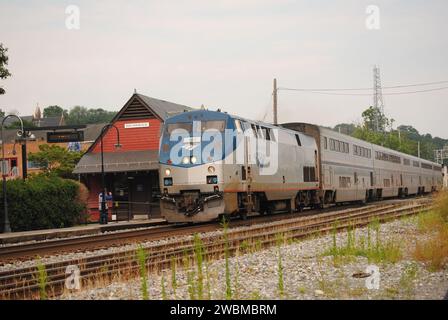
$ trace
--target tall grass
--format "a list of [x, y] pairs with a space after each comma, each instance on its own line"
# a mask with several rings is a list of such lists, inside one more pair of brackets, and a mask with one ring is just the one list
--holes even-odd
[[174, 256], [172, 256], [170, 261], [171, 269], [171, 284], [173, 291], [174, 296], [176, 296], [177, 282], [176, 270], [177, 266], [176, 259]]
[[[334, 256], [334, 258], [362, 256], [367, 258], [371, 262], [389, 262], [394, 263], [400, 260], [402, 255], [400, 245], [392, 241], [390, 241], [383, 243], [381, 239], [380, 230], [380, 226], [378, 222], [374, 221], [368, 225], [367, 235], [367, 239], [364, 237], [357, 237], [353, 228], [349, 227], [347, 230], [347, 237], [346, 244], [337, 245], [335, 233], [333, 233], [333, 242], [332, 246], [324, 252], [324, 255]], [[374, 244], [371, 238], [372, 230], [375, 234], [375, 239]]]
[[141, 281], [141, 292], [143, 300], [148, 300], [149, 298], [147, 283], [147, 276], [146, 261], [147, 257], [146, 253], [144, 249], [141, 245], [139, 245], [136, 252], [138, 264], [139, 266], [139, 273]]
[[167, 300], [167, 296], [165, 286], [165, 280], [164, 273], [162, 270], [161, 283], [161, 292], [162, 300]]
[[228, 221], [226, 221], [223, 217], [222, 223], [224, 239], [224, 243], [225, 263], [225, 269], [226, 289], [226, 299], [231, 301], [232, 297], [231, 278], [229, 262], [229, 249], [228, 228]]
[[197, 295], [198, 299], [202, 300], [203, 298], [203, 286], [204, 288], [203, 279], [203, 248], [203, 244], [201, 239], [198, 234], [194, 234], [194, 250], [197, 267]]
[[208, 300], [211, 300], [211, 287], [210, 280], [209, 265], [207, 257], [205, 260], [205, 266], [206, 278], [207, 296]]
[[283, 297], [284, 295], [284, 279], [283, 272], [282, 259], [281, 246], [282, 240], [283, 240], [281, 235], [278, 235], [277, 238], [277, 242], [278, 260], [277, 264], [278, 274], [278, 289], [280, 297]]
[[38, 277], [39, 293], [41, 301], [42, 300], [46, 300], [48, 297], [46, 289], [47, 289], [48, 279], [45, 265], [41, 262], [40, 258], [39, 257], [37, 261]]
[[414, 250], [412, 254], [416, 260], [424, 263], [430, 271], [437, 271], [443, 269], [448, 263], [448, 191], [440, 192], [435, 200], [435, 208], [430, 212], [420, 214], [417, 220], [417, 224], [419, 231], [427, 235], [427, 239], [422, 241], [417, 242]]
[[423, 262], [427, 266], [430, 271], [437, 271], [443, 269], [448, 263], [448, 226], [446, 226], [435, 232], [435, 234], [430, 235], [428, 239], [420, 242], [417, 242], [413, 253], [414, 258], [418, 261]]

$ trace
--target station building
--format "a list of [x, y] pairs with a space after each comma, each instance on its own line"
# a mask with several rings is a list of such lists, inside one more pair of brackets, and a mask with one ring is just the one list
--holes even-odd
[[[105, 179], [105, 184], [107, 191], [112, 193], [113, 200], [109, 205], [109, 219], [113, 218], [118, 220], [135, 219], [160, 216], [159, 201], [160, 191], [158, 173], [159, 162], [158, 157], [159, 143], [163, 122], [169, 117], [192, 109], [190, 107], [153, 98], [135, 92], [111, 122], [116, 128], [110, 127], [103, 132], [103, 152]], [[91, 221], [99, 221], [99, 196], [102, 184], [101, 163], [101, 133], [88, 149], [75, 168], [74, 173], [79, 174], [80, 181], [86, 185], [89, 190], [89, 196], [88, 207]], [[121, 147], [117, 148], [117, 128], [119, 133]]]

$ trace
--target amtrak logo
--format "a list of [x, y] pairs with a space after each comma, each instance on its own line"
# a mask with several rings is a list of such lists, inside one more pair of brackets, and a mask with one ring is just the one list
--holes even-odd
[[193, 150], [194, 149], [199, 146], [201, 141], [201, 137], [184, 137], [183, 140], [184, 145], [181, 147], [189, 151]]
[[198, 144], [184, 144], [182, 147], [182, 148], [187, 150], [190, 151], [194, 149], [200, 145]]

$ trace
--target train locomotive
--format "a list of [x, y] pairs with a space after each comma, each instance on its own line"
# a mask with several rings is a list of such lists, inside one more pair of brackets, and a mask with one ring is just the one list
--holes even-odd
[[248, 216], [278, 212], [295, 212], [307, 207], [323, 207], [333, 204], [356, 201], [365, 202], [384, 198], [405, 196], [436, 191], [442, 187], [442, 168], [438, 164], [363, 141], [316, 125], [304, 123], [289, 123], [278, 126], [246, 119], [218, 111], [198, 110], [176, 115], [166, 120], [161, 137], [159, 156], [160, 161], [161, 209], [162, 216], [169, 222], [177, 223], [209, 221], [219, 219], [223, 216], [238, 216], [244, 219]]

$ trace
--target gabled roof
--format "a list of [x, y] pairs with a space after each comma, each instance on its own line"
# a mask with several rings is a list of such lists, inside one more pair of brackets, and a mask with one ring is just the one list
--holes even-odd
[[174, 103], [149, 97], [141, 94], [135, 94], [140, 98], [160, 117], [163, 121], [172, 116], [180, 113], [193, 110], [193, 108], [187, 106]]
[[120, 110], [112, 120], [112, 123], [122, 118], [125, 119], [131, 119], [146, 118], [154, 116], [158, 118], [162, 121], [164, 121], [169, 117], [187, 111], [194, 110], [187, 106], [174, 103], [163, 100], [157, 99], [140, 94], [136, 93], [131, 96], [131, 97], [127, 102], [124, 107]]
[[49, 117], [45, 117], [37, 119], [33, 119], [33, 124], [37, 126], [38, 127], [57, 126], [59, 126], [63, 125], [63, 119], [62, 114], [61, 116]]

